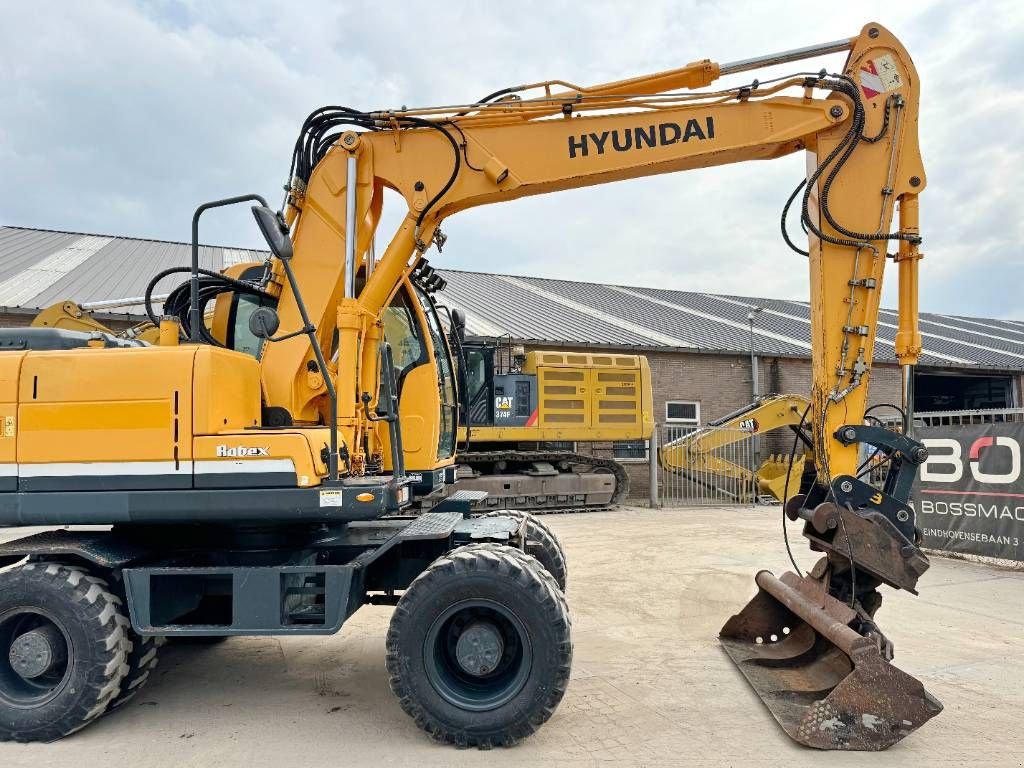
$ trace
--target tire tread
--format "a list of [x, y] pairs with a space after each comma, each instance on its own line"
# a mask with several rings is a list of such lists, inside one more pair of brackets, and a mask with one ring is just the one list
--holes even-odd
[[510, 517], [525, 523], [524, 538], [524, 551], [539, 560], [554, 577], [562, 591], [566, 589], [568, 572], [566, 559], [562, 545], [550, 527], [535, 515], [527, 512], [515, 510], [496, 510], [485, 513], [484, 517]]
[[[456, 549], [437, 559], [412, 582], [395, 609], [387, 635], [386, 660], [390, 684], [403, 710], [423, 730], [440, 742], [458, 746], [488, 749], [492, 747], [511, 746], [532, 734], [551, 717], [566, 692], [570, 675], [572, 654], [571, 621], [565, 598], [556, 581], [537, 559], [513, 547], [489, 543], [474, 543]], [[540, 705], [506, 731], [498, 734], [477, 734], [466, 729], [453, 727], [435, 717], [416, 699], [402, 674], [403, 666], [399, 638], [412, 618], [410, 606], [434, 593], [445, 580], [465, 576], [484, 569], [514, 581], [532, 595], [538, 606], [545, 607], [561, 639], [557, 648], [558, 666]]]

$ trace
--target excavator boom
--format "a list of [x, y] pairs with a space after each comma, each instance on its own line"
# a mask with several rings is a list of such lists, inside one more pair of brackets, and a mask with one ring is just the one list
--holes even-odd
[[[387, 186], [406, 198], [410, 211], [349, 308], [341, 300], [343, 316], [377, 317], [448, 215], [484, 204], [618, 180], [808, 151], [810, 179], [800, 194], [801, 215], [811, 222], [810, 253], [814, 380], [810, 423], [817, 432], [817, 463], [834, 476], [856, 468], [856, 447], [842, 444], [833, 433], [861, 410], [872, 360], [879, 292], [888, 242], [898, 243], [901, 283], [909, 286], [901, 308], [898, 356], [906, 365], [915, 362], [919, 342], [911, 290], [919, 256], [915, 201], [925, 182], [916, 136], [918, 81], [911, 60], [896, 39], [878, 25], [871, 25], [856, 39], [844, 72], [836, 77], [797, 76], [770, 84], [704, 93], [658, 93], [666, 73], [632, 81], [632, 95], [568, 93], [446, 108], [335, 114], [312, 118], [318, 143], [308, 140], [299, 160], [286, 214], [295, 222], [295, 267], [318, 328], [332, 324], [343, 284], [344, 263], [338, 259], [298, 258], [305, 252], [344, 253], [347, 247], [345, 205], [351, 181], [358, 232], [352, 243], [366, 273], [365, 257]], [[286, 403], [299, 420], [317, 418], [309, 410], [323, 394], [302, 386], [309, 354], [301, 339], [268, 348], [264, 368], [271, 401]], [[893, 69], [889, 91], [864, 91], [857, 78], [877, 61]], [[300, 325], [285, 290], [280, 310], [283, 329]], [[901, 201], [901, 227], [889, 234], [896, 199]], [[361, 390], [354, 379], [341, 390]], [[804, 96], [780, 95], [795, 88]], [[322, 138], [340, 130], [332, 143]]]
[[[874, 688], [856, 683], [862, 697], [843, 696], [843, 680], [856, 678], [864, 647], [820, 631], [841, 616], [849, 631], [872, 642], [880, 654], [891, 647], [874, 622], [881, 584], [913, 590], [929, 563], [917, 545], [909, 491], [917, 467], [928, 454], [909, 437], [863, 426], [884, 268], [890, 252], [899, 266], [900, 298], [896, 353], [908, 382], [921, 347], [916, 300], [919, 252], [918, 196], [927, 184], [917, 139], [920, 84], [913, 62], [901, 43], [879, 24], [868, 24], [852, 39], [726, 65], [703, 60], [672, 71], [588, 88], [557, 80], [502, 91], [480, 102], [452, 106], [366, 112], [328, 107], [309, 116], [296, 147], [285, 217], [292, 227], [297, 280], [312, 291], [308, 303], [324, 344], [334, 320], [341, 349], [364, 350], [338, 359], [339, 426], [349, 446], [365, 444], [367, 432], [356, 405], [377, 391], [377, 370], [366, 354], [374, 322], [431, 245], [444, 246], [441, 224], [447, 217], [476, 206], [608, 182], [806, 152], [807, 174], [784, 208], [783, 223], [791, 209], [808, 233], [806, 248], [796, 245], [784, 227], [785, 241], [807, 258], [810, 280], [812, 383], [808, 421], [818, 478], [813, 488], [790, 503], [813, 548], [826, 554], [812, 575], [763, 581], [760, 598], [723, 629], [722, 640], [741, 669], [764, 700], [794, 738], [808, 745], [847, 749], [882, 748], [914, 729], [939, 710], [923, 689], [887, 686], [882, 675]], [[285, 407], [300, 421], [324, 418], [322, 392], [308, 386], [309, 352], [300, 339], [269, 346], [262, 361], [268, 399]], [[732, 88], [703, 91], [721, 76], [837, 51], [849, 52], [841, 72], [804, 73]], [[409, 213], [378, 260], [367, 260], [387, 187], [405, 198]], [[859, 446], [863, 441], [892, 458], [889, 482], [880, 494], [857, 477]], [[285, 285], [280, 304], [282, 329], [302, 326]], [[827, 720], [828, 740], [807, 735]], [[810, 691], [796, 681], [818, 680], [822, 687]]]

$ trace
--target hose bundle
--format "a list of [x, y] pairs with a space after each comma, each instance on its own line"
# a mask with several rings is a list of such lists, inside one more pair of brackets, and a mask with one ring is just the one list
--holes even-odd
[[[222, 293], [230, 292], [270, 299], [271, 297], [254, 282], [234, 279], [210, 270], [200, 269], [199, 303], [201, 312], [204, 316], [206, 305]], [[186, 280], [169, 293], [163, 304], [163, 316], [174, 316], [178, 321], [184, 338], [191, 338], [191, 328], [189, 320], [190, 300], [190, 281]], [[159, 326], [160, 320], [153, 308], [152, 298], [155, 287], [164, 278], [172, 274], [185, 273], [191, 274], [191, 266], [168, 268], [154, 276], [147, 286], [145, 293], [145, 309], [150, 320], [154, 325]], [[210, 334], [204, 325], [198, 331], [204, 342], [216, 346], [225, 346]]]

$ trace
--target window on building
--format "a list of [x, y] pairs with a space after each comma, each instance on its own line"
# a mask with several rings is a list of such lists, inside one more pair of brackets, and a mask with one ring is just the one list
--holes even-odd
[[700, 403], [696, 401], [667, 401], [665, 405], [665, 419], [667, 423], [696, 425], [700, 425]]
[[636, 462], [647, 462], [649, 459], [649, 442], [646, 440], [613, 441], [613, 456], [617, 461], [625, 463]]

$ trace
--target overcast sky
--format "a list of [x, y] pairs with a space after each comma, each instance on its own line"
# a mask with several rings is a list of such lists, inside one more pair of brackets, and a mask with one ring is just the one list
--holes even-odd
[[[504, 86], [552, 78], [590, 84], [670, 68], [704, 57], [723, 62], [855, 35], [866, 21], [879, 21], [898, 34], [912, 54], [922, 79], [921, 140], [929, 182], [921, 203], [923, 248], [921, 309], [1024, 320], [1024, 251], [1022, 247], [1024, 104], [1024, 6], [1019, 2], [653, 2], [446, 2], [304, 0], [300, 3], [139, 1], [35, 2], [0, 0], [0, 224], [187, 241], [192, 210], [199, 201], [257, 191], [277, 203], [300, 122], [317, 105], [338, 104], [367, 109], [469, 101]], [[804, 171], [801, 155], [780, 160], [675, 174], [520, 200], [457, 214], [444, 225], [450, 242], [434, 264], [453, 268], [797, 299], [807, 296], [806, 263], [786, 248], [778, 235], [778, 215], [786, 196]], [[261, 245], [250, 215], [240, 212], [212, 214], [203, 229], [203, 241], [227, 245]], [[885, 303], [894, 305], [895, 269], [890, 268]], [[838, 69], [842, 55], [822, 62]]]

